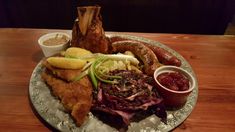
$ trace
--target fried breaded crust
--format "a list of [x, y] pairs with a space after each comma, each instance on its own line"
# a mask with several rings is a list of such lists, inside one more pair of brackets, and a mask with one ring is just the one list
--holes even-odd
[[88, 81], [88, 77], [84, 77], [83, 79], [78, 82], [71, 82], [69, 83], [60, 79], [56, 78], [52, 75], [47, 73], [44, 71], [42, 74], [42, 78], [50, 87], [54, 95], [60, 98], [61, 101], [65, 108], [70, 112], [71, 112], [72, 117], [75, 119], [77, 125], [80, 126], [82, 125], [86, 118], [90, 110], [92, 102], [92, 84], [91, 86], [89, 79]]

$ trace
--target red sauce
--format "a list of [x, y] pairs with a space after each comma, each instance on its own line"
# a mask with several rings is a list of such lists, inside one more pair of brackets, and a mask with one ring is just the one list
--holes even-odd
[[172, 89], [170, 90], [180, 91], [184, 91], [189, 89], [189, 82], [188, 78], [181, 74], [182, 73], [176, 72], [165, 72], [167, 73], [163, 73], [158, 76], [157, 79], [160, 83], [161, 84], [167, 88]]

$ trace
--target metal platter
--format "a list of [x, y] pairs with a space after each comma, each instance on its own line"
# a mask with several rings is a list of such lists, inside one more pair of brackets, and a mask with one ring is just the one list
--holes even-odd
[[[92, 113], [89, 113], [88, 119], [81, 127], [77, 127], [76, 125], [70, 116], [70, 114], [66, 112], [63, 106], [60, 102], [58, 98], [54, 97], [51, 93], [50, 89], [48, 87], [41, 78], [41, 74], [44, 69], [42, 66], [42, 60], [35, 68], [31, 76], [29, 87], [29, 98], [34, 108], [40, 117], [47, 123], [56, 129], [60, 131], [84, 132], [94, 132], [92, 131], [100, 132], [104, 132], [119, 131], [104, 123], [93, 115]], [[194, 76], [196, 81], [196, 85], [194, 89], [191, 94], [190, 94], [186, 103], [182, 108], [177, 110], [167, 111], [167, 124], [163, 123], [156, 115], [152, 115], [138, 122], [132, 122], [128, 127], [128, 131], [131, 132], [135, 131], [136, 132], [140, 131], [141, 132], [169, 131], [175, 128], [180, 124], [187, 118], [194, 108], [197, 101], [198, 93], [198, 86], [196, 77], [194, 72], [190, 65], [180, 54], [161, 43], [151, 40], [144, 38], [134, 36], [113, 34], [107, 34], [107, 36], [118, 36], [122, 37], [136, 40], [152, 44], [160, 47], [165, 49], [173, 54], [183, 62], [181, 67], [190, 72]]]

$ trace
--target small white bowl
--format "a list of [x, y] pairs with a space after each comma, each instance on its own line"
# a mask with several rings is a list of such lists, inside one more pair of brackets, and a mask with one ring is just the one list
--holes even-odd
[[[57, 54], [58, 53], [59, 53], [64, 50], [69, 46], [71, 38], [70, 35], [66, 34], [68, 33], [60, 32], [52, 32], [54, 33], [49, 33], [41, 36], [38, 40], [39, 45], [41, 48], [46, 58], [47, 57]], [[51, 38], [55, 38], [58, 34], [59, 36], [62, 35], [66, 36], [68, 39], [68, 41], [66, 43], [58, 45], [54, 45], [48, 46], [43, 44], [43, 42]]]
[[[195, 87], [195, 78], [187, 71], [182, 68], [174, 66], [163, 66], [161, 67], [156, 69], [154, 73], [154, 79], [157, 85], [157, 89], [160, 93], [164, 100], [166, 106], [170, 107], [177, 108], [181, 107], [186, 103], [188, 95], [190, 94]], [[167, 88], [160, 83], [157, 78], [160, 74], [165, 73], [167, 72], [178, 72], [182, 74], [189, 79], [189, 88], [188, 90], [180, 91], [170, 90], [172, 89]]]

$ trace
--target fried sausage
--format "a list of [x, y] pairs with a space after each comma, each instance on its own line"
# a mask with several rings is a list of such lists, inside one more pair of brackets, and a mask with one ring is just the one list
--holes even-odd
[[144, 64], [144, 72], [148, 75], [152, 76], [156, 68], [160, 67], [161, 64], [159, 63], [157, 58], [153, 51], [143, 44], [139, 42], [131, 41], [118, 41], [113, 43], [112, 44], [113, 52], [121, 52], [130, 51], [138, 57]]
[[164, 49], [150, 44], [146, 43], [143, 44], [145, 45], [151, 49], [155, 54], [161, 63], [165, 65], [172, 65], [180, 67], [181, 65], [181, 61], [175, 56], [171, 53]]
[[[181, 66], [181, 60], [179, 59], [175, 56], [166, 50], [162, 48], [146, 43], [142, 42], [139, 43], [143, 43], [146, 46], [152, 50], [157, 57], [160, 63], [167, 65]], [[128, 40], [132, 41], [136, 41], [137, 40], [126, 39], [128, 38], [116, 37], [111, 37], [110, 39], [111, 43], [113, 43], [119, 41]], [[139, 42], [138, 40], [137, 42]]]

